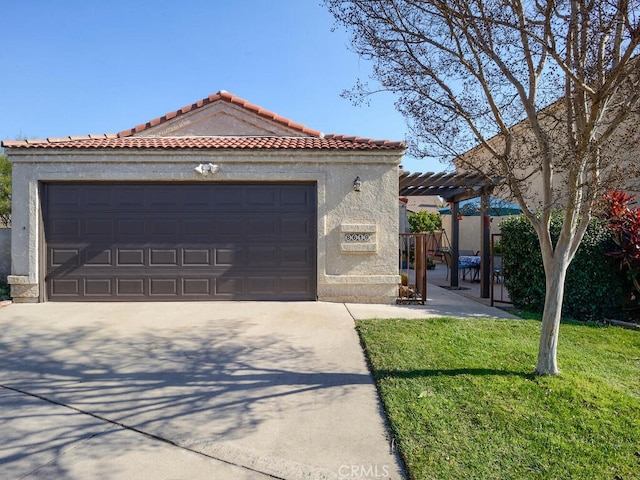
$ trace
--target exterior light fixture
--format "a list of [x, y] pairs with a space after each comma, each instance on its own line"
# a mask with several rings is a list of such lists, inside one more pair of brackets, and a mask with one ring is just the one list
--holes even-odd
[[220, 167], [218, 166], [220, 165], [216, 165], [209, 163], [207, 164], [199, 164], [194, 170], [198, 173], [204, 176], [212, 175], [218, 172]]
[[362, 183], [362, 182], [359, 176], [357, 176], [354, 181], [353, 183], [353, 187], [354, 191], [359, 192], [361, 191]]

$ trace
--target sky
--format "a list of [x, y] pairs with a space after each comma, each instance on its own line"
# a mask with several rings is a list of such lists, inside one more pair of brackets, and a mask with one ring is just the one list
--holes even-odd
[[[408, 130], [405, 120], [394, 108], [395, 95], [384, 93], [373, 95], [368, 106], [356, 106], [339, 95], [354, 86], [358, 78], [367, 80], [372, 65], [350, 50], [347, 32], [336, 26], [333, 18], [319, 0], [127, 0], [92, 1], [60, 0], [0, 0], [0, 10], [3, 19], [0, 31], [0, 139], [44, 138], [120, 132], [223, 90], [294, 121], [323, 132], [391, 140], [405, 140]], [[404, 157], [403, 167], [411, 172], [444, 171], [448, 166], [436, 160]]]

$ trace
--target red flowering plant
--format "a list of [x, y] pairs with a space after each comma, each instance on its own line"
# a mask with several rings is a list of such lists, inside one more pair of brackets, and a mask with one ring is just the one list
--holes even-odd
[[640, 293], [640, 208], [630, 206], [635, 198], [635, 195], [630, 195], [622, 191], [612, 190], [604, 195], [605, 205], [604, 216], [612, 232], [612, 239], [615, 246], [607, 255], [620, 259], [620, 269], [626, 272], [627, 278], [631, 281], [636, 291]]

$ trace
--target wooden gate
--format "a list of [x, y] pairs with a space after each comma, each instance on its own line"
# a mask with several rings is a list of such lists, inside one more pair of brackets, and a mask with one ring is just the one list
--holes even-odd
[[427, 240], [428, 234], [411, 234], [399, 234], [399, 269], [402, 280], [399, 286], [397, 304], [419, 304], [424, 305], [426, 299], [427, 289]]

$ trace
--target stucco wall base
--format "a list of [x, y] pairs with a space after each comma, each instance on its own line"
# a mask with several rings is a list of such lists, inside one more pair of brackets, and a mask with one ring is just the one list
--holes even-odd
[[35, 303], [39, 302], [39, 288], [38, 284], [11, 284], [11, 296], [14, 303]]
[[332, 285], [318, 285], [318, 300], [327, 302], [348, 303], [390, 304], [395, 304], [397, 296], [398, 290], [397, 284], [392, 285], [385, 283], [386, 284]]

